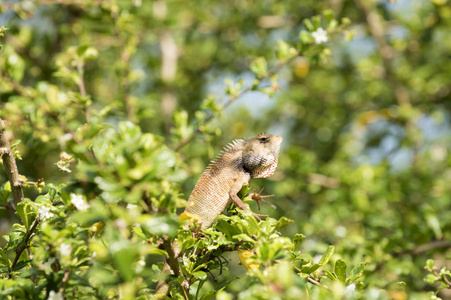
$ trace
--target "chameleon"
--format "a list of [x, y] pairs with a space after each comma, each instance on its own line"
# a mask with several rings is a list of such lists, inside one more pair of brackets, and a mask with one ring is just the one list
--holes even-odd
[[[252, 178], [263, 178], [270, 177], [274, 172], [278, 164], [280, 148], [283, 138], [279, 136], [266, 133], [260, 133], [255, 137], [248, 139], [238, 139], [227, 145], [211, 163], [203, 173], [194, 188], [189, 198], [184, 214], [197, 220], [200, 225], [202, 230], [209, 228], [214, 222], [216, 218], [226, 209], [229, 204], [234, 203], [239, 209], [244, 210], [250, 209], [237, 195], [245, 183], [249, 184]], [[255, 218], [259, 218], [260, 215], [254, 213]]]
[[[197, 221], [201, 230], [205, 230], [212, 226], [218, 216], [233, 202], [240, 210], [249, 210], [249, 208], [237, 195], [244, 184], [249, 184], [252, 178], [265, 178], [271, 176], [275, 171], [278, 163], [280, 148], [283, 137], [266, 133], [261, 133], [251, 139], [238, 139], [228, 144], [210, 164], [202, 174], [195, 186], [188, 200], [187, 206], [179, 219], [193, 219]], [[170, 287], [163, 281], [167, 275], [180, 272], [177, 261], [180, 254], [180, 248], [176, 240], [171, 244], [165, 240], [167, 250], [169, 250], [169, 258], [163, 267], [161, 275], [155, 291], [155, 295], [165, 295]], [[258, 194], [252, 197], [258, 201], [265, 197]], [[258, 220], [262, 215], [253, 213]]]

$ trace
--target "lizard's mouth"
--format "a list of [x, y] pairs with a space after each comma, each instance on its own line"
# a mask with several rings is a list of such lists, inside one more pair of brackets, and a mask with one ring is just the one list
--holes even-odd
[[283, 139], [281, 136], [276, 135], [275, 134], [273, 138], [275, 139], [275, 140], [278, 146], [279, 145], [282, 143]]

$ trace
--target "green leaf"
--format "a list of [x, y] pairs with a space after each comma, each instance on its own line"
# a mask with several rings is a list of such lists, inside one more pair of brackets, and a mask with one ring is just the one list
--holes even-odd
[[249, 242], [253, 244], [255, 244], [256, 241], [250, 237], [246, 234], [237, 234], [239, 235], [235, 235], [234, 234], [233, 239], [239, 241], [244, 241]]
[[350, 274], [347, 279], [345, 283], [347, 285], [351, 284], [354, 282], [363, 275], [364, 269], [368, 262], [363, 262], [361, 263], [360, 263], [355, 267], [351, 270]]
[[333, 19], [334, 21], [334, 14], [332, 10], [328, 9], [328, 10], [323, 11], [323, 15], [327, 22], [330, 23]]
[[20, 218], [28, 231], [30, 229], [31, 225], [35, 219], [37, 214], [35, 208], [35, 204], [26, 200], [22, 202], [17, 204], [17, 208], [16, 213]]
[[325, 253], [319, 262], [320, 267], [321, 266], [325, 266], [334, 252], [334, 246], [329, 246]]
[[299, 35], [299, 39], [302, 43], [307, 44], [314, 42], [314, 38], [312, 37], [310, 33], [304, 30], [302, 30]]
[[434, 266], [434, 260], [430, 259], [429, 258], [426, 262], [426, 265], [429, 270], [433, 270]]
[[10, 268], [11, 264], [6, 251], [1, 248], [0, 249], [0, 261], [2, 264], [3, 265], [8, 269]]
[[278, 44], [279, 48], [278, 53], [278, 59], [282, 62], [284, 62], [294, 56], [298, 54], [298, 52], [292, 47], [289, 44], [282, 40], [278, 40]]
[[145, 222], [144, 221], [141, 225], [143, 229], [144, 229], [151, 234], [156, 235], [166, 235], [170, 237], [175, 237], [177, 234], [178, 229], [179, 225], [178, 221], [168, 216], [164, 216], [166, 217], [161, 217], [151, 218]]
[[0, 190], [0, 198], [4, 206], [6, 206], [7, 203], [12, 191], [11, 190], [10, 182], [8, 181], [7, 181]]
[[334, 271], [338, 279], [343, 283], [347, 282], [346, 281], [347, 273], [346, 274], [347, 266], [346, 262], [342, 259], [338, 259], [335, 264], [335, 266]]
[[253, 73], [257, 75], [258, 78], [261, 78], [266, 76], [267, 72], [267, 63], [265, 58], [264, 57], [260, 57], [256, 59], [250, 64], [250, 68]]
[[57, 190], [55, 188], [51, 187], [49, 187], [49, 193], [48, 191], [49, 199], [52, 203], [55, 199], [56, 194], [57, 196]]
[[323, 270], [324, 274], [326, 274], [326, 276], [330, 279], [334, 281], [338, 281], [340, 279], [338, 279], [336, 274], [331, 272], [327, 270]]
[[267, 87], [263, 87], [257, 90], [260, 92], [267, 95], [267, 96], [272, 97], [276, 94], [276, 90], [271, 86], [265, 86]]
[[277, 230], [289, 224], [294, 222], [294, 221], [285, 217], [281, 217], [277, 222], [275, 225], [275, 229]]
[[136, 259], [137, 254], [139, 249], [135, 243], [135, 245], [131, 244], [129, 240], [120, 240], [122, 241], [115, 242], [111, 244], [110, 249], [113, 255], [114, 266], [116, 267], [119, 272], [120, 276], [127, 281], [133, 281], [134, 277], [134, 270], [131, 266]]
[[9, 148], [13, 149], [22, 142], [21, 141], [19, 138], [18, 140], [17, 140], [9, 146], [11, 147]]
[[201, 271], [197, 271], [191, 274], [195, 277], [195, 278], [199, 280], [204, 281], [207, 279], [207, 275], [206, 272]]
[[[32, 260], [27, 259], [29, 260], [24, 260], [20, 261], [14, 266], [14, 270], [12, 271], [18, 271], [22, 269], [23, 268], [27, 267], [31, 265]], [[22, 253], [26, 255], [26, 251], [25, 251]]]
[[435, 283], [437, 277], [436, 276], [432, 274], [428, 274], [424, 279], [424, 281], [428, 283], [433, 284]]
[[305, 19], [303, 22], [306, 28], [310, 31], [314, 31], [315, 29], [315, 28], [311, 20], [309, 19]]
[[140, 225], [137, 225], [132, 227], [132, 230], [136, 235], [144, 240], [147, 240], [151, 237], [149, 236], [145, 233]]
[[322, 266], [318, 263], [316, 263], [309, 267], [305, 267], [304, 269], [304, 267], [301, 269], [303, 273], [310, 274], [314, 272], [320, 268]]
[[250, 185], [247, 183], [245, 183], [237, 194], [239, 198], [243, 199], [247, 193], [248, 193], [250, 189]]
[[302, 243], [305, 239], [306, 237], [302, 234], [298, 233], [293, 237], [294, 249], [295, 251]]

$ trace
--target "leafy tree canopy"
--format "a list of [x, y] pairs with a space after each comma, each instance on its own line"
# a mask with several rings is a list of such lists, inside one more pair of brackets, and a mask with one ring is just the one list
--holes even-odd
[[[152, 299], [164, 260], [171, 257], [171, 241], [176, 238], [181, 246], [180, 271], [167, 279], [170, 296], [179, 299], [430, 299], [450, 298], [451, 279], [450, 148], [451, 9], [447, 0], [260, 1], [82, 0], [5, 0], [0, 5], [0, 198], [0, 234], [0, 299]], [[178, 216], [200, 174], [223, 146], [235, 138], [250, 137], [264, 131], [285, 137], [278, 169], [272, 178], [255, 180], [240, 193], [255, 212], [258, 208], [245, 193], [264, 187], [277, 209], [262, 205], [261, 212], [271, 217], [259, 222], [250, 213], [231, 207], [205, 233], [184, 229]]]

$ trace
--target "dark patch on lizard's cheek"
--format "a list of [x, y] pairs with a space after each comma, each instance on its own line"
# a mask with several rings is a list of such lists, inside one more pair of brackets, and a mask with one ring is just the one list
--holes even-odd
[[260, 155], [247, 155], [242, 158], [242, 161], [244, 169], [248, 172], [251, 173], [258, 167], [265, 163], [266, 160], [264, 156]]

